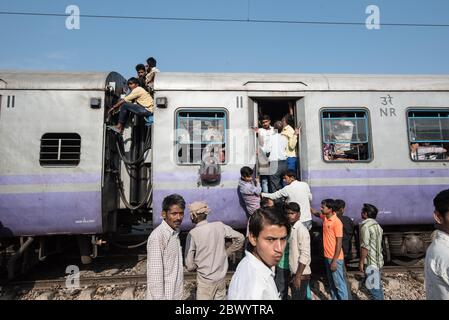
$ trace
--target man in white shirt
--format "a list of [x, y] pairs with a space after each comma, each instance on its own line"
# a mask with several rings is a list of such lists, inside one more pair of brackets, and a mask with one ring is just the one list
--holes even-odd
[[283, 181], [286, 186], [280, 190], [273, 193], [261, 193], [262, 198], [269, 198], [273, 200], [282, 198], [286, 198], [286, 203], [294, 202], [298, 203], [301, 209], [301, 215], [300, 220], [309, 231], [312, 226], [312, 219], [310, 209], [310, 202], [312, 199], [312, 194], [309, 185], [305, 182], [300, 181], [296, 180], [296, 174], [292, 171], [288, 170], [283, 173]]
[[[271, 124], [271, 118], [267, 115], [263, 115], [261, 120], [262, 128], [254, 128], [254, 130], [258, 136], [259, 146], [262, 152], [265, 159], [269, 157], [271, 146], [271, 136], [275, 134], [275, 130]], [[261, 186], [263, 192], [268, 192], [269, 188], [269, 176], [261, 174], [260, 178], [261, 180]]]
[[249, 236], [250, 252], [245, 250], [245, 256], [240, 262], [231, 280], [228, 293], [228, 300], [279, 300], [280, 296], [274, 280], [275, 275], [274, 270], [275, 266], [280, 260], [287, 243], [287, 237], [290, 230], [290, 226], [285, 215], [279, 215], [275, 210], [260, 208], [250, 217], [249, 224]]
[[[335, 123], [333, 129], [333, 133], [336, 141], [341, 141], [346, 143], [335, 143], [335, 153], [339, 154], [343, 154], [345, 151], [349, 151], [351, 147], [351, 142], [353, 133], [355, 125], [354, 122], [347, 119], [341, 119]], [[347, 117], [347, 115], [343, 113], [342, 118]]]
[[449, 300], [449, 188], [439, 193], [433, 200], [435, 208], [434, 217], [437, 229], [433, 235], [433, 240], [426, 253], [425, 266], [425, 282], [426, 298], [429, 300]]
[[311, 267], [310, 269], [311, 258], [310, 233], [300, 220], [301, 212], [300, 206], [294, 202], [289, 202], [285, 208], [288, 220], [292, 227], [289, 240], [289, 264], [291, 275], [291, 280], [292, 300], [303, 300], [307, 299], [308, 288], [311, 276]]
[[156, 66], [157, 62], [155, 58], [151, 57], [147, 59], [147, 73], [145, 79], [145, 83], [150, 94], [153, 96], [154, 92], [154, 82], [156, 73], [160, 73], [160, 70], [156, 68]]
[[269, 180], [270, 187], [272, 192], [276, 191], [282, 188], [282, 174], [287, 168], [287, 158], [286, 149], [288, 142], [287, 138], [281, 134], [283, 126], [281, 121], [276, 121], [274, 125], [275, 134], [270, 137], [271, 144], [269, 150], [270, 173]]
[[447, 150], [442, 147], [435, 146], [431, 146], [430, 144], [422, 146], [417, 142], [413, 142], [411, 143], [410, 144], [410, 148], [411, 156], [412, 160], [436, 160], [438, 159], [437, 154], [443, 154], [447, 152]]

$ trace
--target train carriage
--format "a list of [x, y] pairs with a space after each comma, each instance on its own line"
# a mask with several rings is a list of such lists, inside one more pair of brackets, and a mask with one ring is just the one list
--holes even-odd
[[[160, 222], [160, 205], [164, 195], [175, 192], [183, 194], [188, 202], [200, 199], [208, 201], [214, 213], [211, 218], [242, 228], [246, 218], [236, 192], [241, 165], [256, 165], [257, 140], [250, 128], [258, 125], [258, 115], [269, 114], [273, 120], [278, 120], [294, 106], [293, 111], [297, 124], [302, 123], [302, 133], [299, 145], [299, 176], [310, 185], [313, 195], [312, 207], [318, 208], [323, 198], [341, 198], [347, 202], [346, 214], [359, 223], [362, 203], [372, 203], [380, 208], [378, 219], [385, 229], [387, 254], [411, 259], [422, 256], [429, 241], [433, 222], [432, 199], [438, 192], [447, 188], [449, 181], [448, 161], [449, 133], [449, 78], [445, 76], [324, 75], [272, 74], [206, 74], [160, 73], [156, 83], [156, 96], [166, 101], [162, 108], [157, 108], [155, 115], [153, 171], [154, 205], [153, 218], [155, 223]], [[197, 122], [197, 130], [205, 130], [210, 117], [217, 117], [223, 124], [223, 140], [220, 146], [224, 149], [225, 159], [221, 166], [222, 175], [220, 184], [213, 186], [199, 184], [198, 164], [203, 154], [192, 155], [195, 148], [201, 148], [199, 141], [194, 141], [191, 130], [189, 143], [185, 143], [180, 139], [187, 130], [182, 125], [186, 117], [191, 117], [190, 126]], [[412, 159], [410, 142], [435, 145], [445, 151], [424, 159]], [[338, 141], [329, 131], [342, 119], [354, 123], [352, 135], [347, 141]], [[332, 144], [347, 146], [346, 158], [330, 158], [326, 156], [325, 147]], [[170, 137], [169, 144], [175, 148], [169, 152], [159, 152], [167, 148], [166, 137]], [[185, 228], [192, 227], [186, 221]]]
[[[247, 217], [240, 203], [237, 190], [240, 168], [245, 165], [259, 167], [257, 139], [251, 127], [257, 126], [260, 114], [269, 114], [273, 120], [278, 120], [287, 113], [292, 113], [297, 125], [302, 124], [298, 155], [299, 163], [298, 176], [310, 185], [313, 195], [312, 207], [318, 208], [321, 200], [327, 198], [341, 198], [347, 202], [346, 214], [359, 222], [362, 203], [374, 203], [380, 210], [378, 219], [386, 231], [386, 250], [388, 255], [409, 258], [423, 257], [432, 227], [433, 195], [448, 187], [449, 107], [449, 76], [265, 74], [158, 73], [155, 83], [155, 104], [154, 123], [135, 117], [130, 120], [122, 138], [106, 127], [117, 119], [108, 117], [106, 108], [116, 102], [125, 91], [126, 80], [117, 73], [68, 73], [4, 72], [0, 74], [0, 226], [1, 244], [27, 237], [42, 239], [52, 235], [92, 235], [94, 249], [98, 239], [124, 232], [130, 233], [137, 224], [159, 225], [162, 199], [170, 193], [179, 193], [188, 201], [207, 200], [212, 210], [211, 220], [220, 220], [237, 228], [245, 228]], [[415, 155], [411, 151], [411, 143], [419, 144], [430, 152]], [[185, 218], [182, 228], [186, 231], [193, 226]], [[340, 129], [344, 122], [351, 128], [345, 133]]]

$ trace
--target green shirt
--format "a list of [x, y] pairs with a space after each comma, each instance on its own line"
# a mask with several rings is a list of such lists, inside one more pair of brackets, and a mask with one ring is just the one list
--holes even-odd
[[380, 269], [384, 266], [384, 261], [382, 251], [382, 239], [383, 231], [379, 224], [374, 219], [368, 218], [361, 223], [360, 228], [360, 246], [368, 250], [368, 254], [365, 262], [366, 266], [375, 266]]
[[289, 242], [287, 241], [285, 249], [281, 259], [278, 264], [278, 267], [283, 269], [288, 270], [290, 269], [289, 264]]

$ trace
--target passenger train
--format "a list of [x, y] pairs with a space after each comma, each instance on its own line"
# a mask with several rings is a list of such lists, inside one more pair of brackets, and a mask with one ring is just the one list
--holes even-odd
[[[340, 198], [346, 201], [346, 214], [359, 223], [362, 203], [372, 203], [380, 209], [378, 220], [384, 229], [384, 241], [387, 260], [413, 261], [424, 256], [433, 228], [433, 196], [449, 186], [449, 76], [292, 74], [157, 73], [154, 88], [155, 111], [153, 119], [131, 118], [122, 137], [106, 127], [117, 120], [115, 116], [109, 117], [107, 111], [126, 91], [126, 79], [118, 73], [0, 72], [0, 251], [10, 255], [7, 266], [11, 278], [25, 251], [36, 252], [42, 261], [50, 250], [51, 240], [63, 235], [79, 236], [82, 257], [95, 257], [98, 245], [114, 236], [133, 233], [143, 225], [144, 237], [161, 222], [161, 204], [164, 197], [173, 193], [180, 193], [187, 202], [206, 200], [212, 209], [210, 220], [220, 220], [238, 229], [245, 229], [247, 218], [237, 194], [240, 167], [245, 165], [259, 168], [258, 141], [253, 130], [262, 114], [269, 114], [273, 122], [291, 112], [301, 132], [298, 147], [298, 177], [310, 185], [313, 196], [312, 207], [319, 209], [321, 199]], [[188, 230], [193, 226], [186, 217], [181, 228]], [[418, 144], [418, 149], [412, 150], [412, 144]]]

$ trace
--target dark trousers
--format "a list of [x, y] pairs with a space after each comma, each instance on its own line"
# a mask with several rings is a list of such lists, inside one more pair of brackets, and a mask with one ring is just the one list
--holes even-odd
[[291, 284], [292, 300], [306, 300], [307, 298], [307, 289], [309, 285], [310, 280], [310, 276], [306, 276], [308, 277], [304, 277], [301, 279], [301, 283], [299, 288], [296, 288], [292, 285]]
[[275, 278], [275, 283], [278, 290], [280, 294], [281, 299], [283, 300], [287, 300], [288, 294], [288, 286], [290, 278], [290, 270], [288, 269], [283, 269], [277, 266], [276, 265]]
[[129, 115], [130, 111], [131, 112], [139, 116], [148, 116], [153, 114], [150, 112], [144, 107], [138, 104], [128, 103], [126, 103], [121, 106], [119, 116], [119, 123], [122, 123], [123, 125], [127, 122]]
[[269, 184], [271, 189], [270, 192], [274, 192], [281, 189], [283, 187], [282, 176], [283, 172], [287, 170], [287, 163], [286, 159], [281, 161], [274, 161], [270, 162], [270, 169]]

